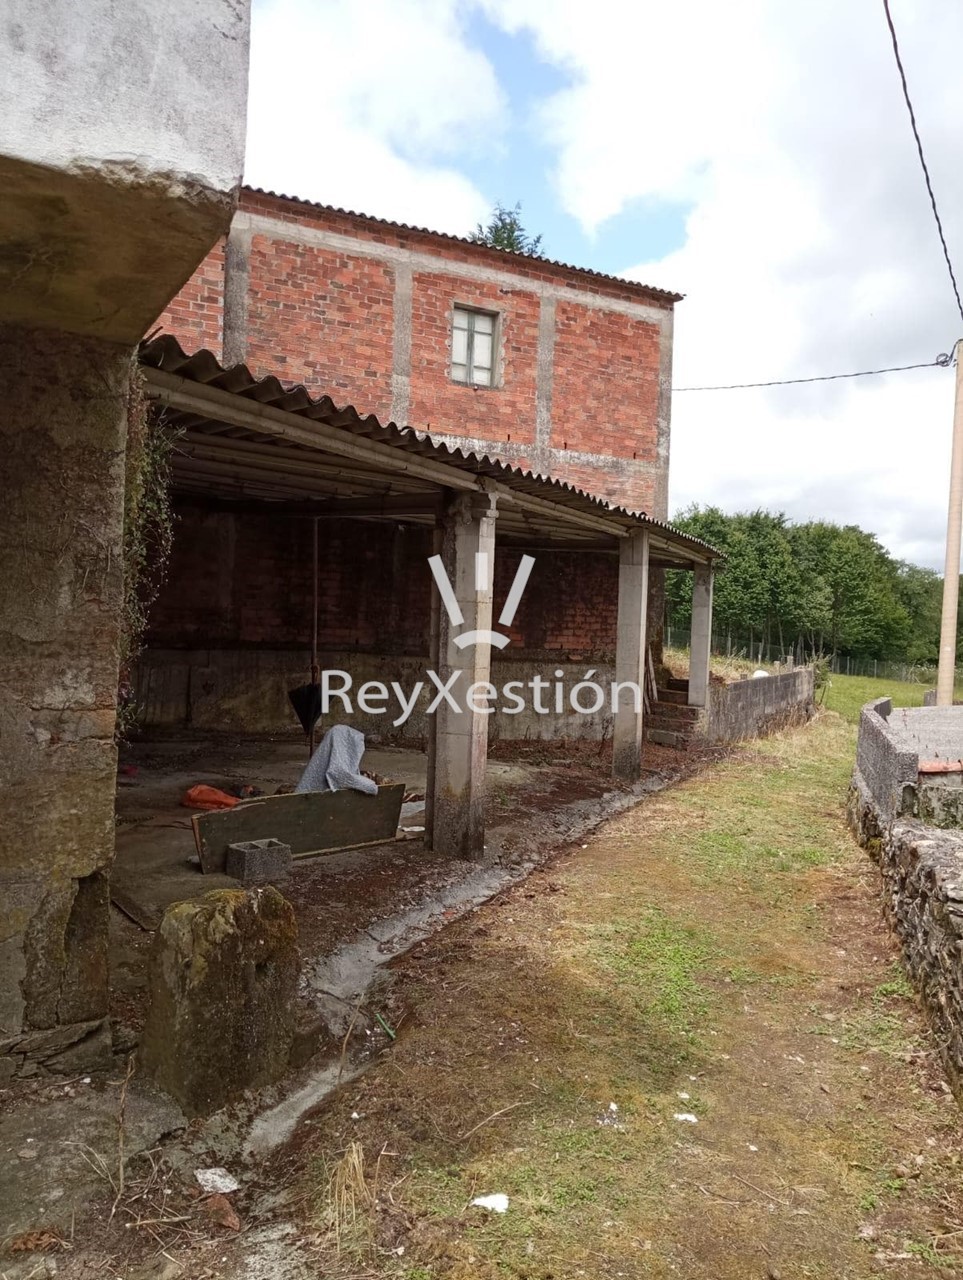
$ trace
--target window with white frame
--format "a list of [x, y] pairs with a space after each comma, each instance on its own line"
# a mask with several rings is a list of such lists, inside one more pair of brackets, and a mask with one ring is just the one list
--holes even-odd
[[496, 314], [457, 306], [453, 310], [452, 353], [451, 377], [454, 381], [471, 385], [491, 387], [495, 385], [495, 344]]

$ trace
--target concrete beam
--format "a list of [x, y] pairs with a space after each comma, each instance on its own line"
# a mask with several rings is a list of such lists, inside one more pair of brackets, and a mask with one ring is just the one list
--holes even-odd
[[492, 580], [494, 563], [496, 500], [490, 495], [459, 495], [450, 503], [443, 520], [440, 555], [458, 607], [453, 620], [448, 608], [437, 609], [437, 625], [432, 627], [432, 666], [443, 683], [457, 675], [453, 688], [457, 711], [444, 700], [431, 718], [429, 729], [429, 798], [426, 816], [428, 845], [433, 851], [449, 858], [480, 859], [484, 850], [488, 716], [482, 691], [469, 698], [471, 687], [488, 684], [490, 673], [490, 645], [486, 640], [460, 648], [455, 639], [471, 631], [489, 632], [492, 624]]
[[[616, 655], [616, 683], [631, 682], [644, 689], [646, 658], [646, 634], [649, 564], [649, 534], [645, 528], [623, 540], [620, 545]], [[635, 782], [640, 777], [643, 734], [643, 718], [642, 697], [634, 700], [630, 690], [624, 690], [619, 698], [614, 720], [613, 775], [623, 782]]]
[[220, 0], [171, 0], [160, 7], [145, 0], [86, 0], [82, 6], [65, 0], [12, 0], [3, 14], [4, 75], [0, 79], [0, 234], [0, 317], [5, 323], [61, 330], [134, 345], [229, 225], [243, 165], [247, 88], [249, 3]]
[[709, 672], [712, 625], [712, 607], [713, 573], [711, 566], [703, 566], [695, 569], [693, 579], [688, 702], [690, 706], [705, 707], [708, 694]]

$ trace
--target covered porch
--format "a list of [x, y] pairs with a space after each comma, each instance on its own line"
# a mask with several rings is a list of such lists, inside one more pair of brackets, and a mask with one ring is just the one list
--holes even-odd
[[[318, 619], [325, 606], [326, 563], [336, 533], [340, 555], [352, 542], [371, 546], [352, 583], [356, 597], [376, 596], [375, 583], [398, 579], [402, 564], [383, 560], [398, 552], [377, 539], [399, 529], [407, 530], [408, 573], [418, 580], [404, 601], [371, 606], [363, 669], [369, 678], [378, 668], [378, 635], [387, 649], [404, 626], [423, 636], [428, 675], [417, 703], [426, 750], [426, 845], [439, 856], [478, 859], [485, 846], [486, 761], [495, 723], [518, 736], [560, 735], [573, 725], [580, 735], [612, 740], [612, 773], [618, 783], [631, 784], [640, 778], [646, 711], [657, 695], [648, 646], [651, 574], [671, 567], [693, 574], [692, 658], [686, 699], [693, 708], [706, 704], [715, 550], [661, 522], [617, 508], [568, 485], [436, 444], [425, 434], [397, 427], [269, 378], [256, 380], [243, 365], [225, 370], [208, 351], [189, 356], [168, 336], [146, 343], [140, 354], [148, 395], [175, 436], [172, 479], [179, 498], [202, 515], [265, 529], [279, 522], [298, 528], [300, 567], [290, 593], [307, 586], [302, 632], [314, 679], [327, 684], [340, 715], [346, 705], [322, 660], [333, 647]], [[538, 587], [541, 632], [528, 651], [544, 656], [544, 665], [508, 663], [516, 649], [528, 583], [538, 583], [540, 564], [551, 564]], [[578, 642], [592, 612], [613, 612], [614, 655], [592, 667], [590, 649]], [[386, 709], [371, 678], [352, 682], [351, 722], [369, 728]], [[603, 703], [577, 720], [571, 686], [578, 682], [576, 670], [604, 673]], [[545, 705], [503, 715], [498, 695], [510, 683], [525, 685], [525, 697]], [[420, 644], [414, 643], [399, 691], [413, 706]], [[258, 582], [252, 574], [246, 613], [256, 615]], [[599, 696], [589, 689], [581, 701], [586, 707]], [[580, 582], [578, 608], [568, 591]], [[421, 716], [428, 694], [436, 705]]]

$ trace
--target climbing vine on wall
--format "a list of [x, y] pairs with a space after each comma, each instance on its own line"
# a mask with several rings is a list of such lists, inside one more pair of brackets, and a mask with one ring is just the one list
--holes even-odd
[[171, 460], [175, 436], [147, 400], [143, 373], [135, 362], [129, 388], [123, 537], [124, 589], [120, 651], [120, 685], [118, 701], [118, 736], [123, 736], [136, 722], [136, 708], [132, 703], [131, 668], [141, 651], [150, 610], [164, 581], [172, 544], [174, 519], [171, 497]]

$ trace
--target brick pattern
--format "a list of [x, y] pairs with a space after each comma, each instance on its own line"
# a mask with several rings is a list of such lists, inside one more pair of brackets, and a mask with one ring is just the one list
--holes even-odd
[[185, 351], [193, 351], [203, 348], [210, 350], [220, 359], [222, 355], [223, 333], [223, 304], [225, 248], [223, 239], [213, 248], [181, 291], [177, 294], [151, 328], [159, 327], [177, 337]]
[[387, 265], [371, 260], [255, 235], [251, 245], [248, 299], [248, 338], [246, 363], [257, 376], [275, 375], [293, 382], [301, 382], [317, 393], [329, 394], [338, 403], [355, 403], [363, 413], [374, 413], [386, 420], [390, 417], [393, 332], [394, 271]]
[[659, 505], [656, 493], [656, 472], [625, 460], [621, 457], [600, 456], [595, 461], [554, 461], [552, 469], [553, 477], [628, 509], [653, 514], [658, 513]]
[[[412, 347], [410, 421], [421, 429], [442, 431], [448, 435], [527, 444], [534, 441], [536, 408], [536, 367], [540, 300], [535, 294], [522, 290], [511, 290], [436, 273], [414, 273], [412, 300]], [[458, 305], [497, 313], [496, 339], [497, 359], [495, 386], [476, 388], [454, 382], [451, 377], [452, 307]]]
[[[157, 648], [309, 648], [311, 633], [311, 528], [308, 520], [209, 512], [192, 502], [178, 504], [178, 520], [168, 578], [151, 615], [148, 644]], [[424, 528], [327, 521], [319, 525], [319, 641], [322, 649], [427, 656], [432, 584], [426, 558], [431, 554], [430, 533]], [[501, 655], [507, 660], [545, 654], [574, 660], [598, 658], [615, 652], [618, 558], [600, 553], [537, 553], [536, 563], [511, 630], [512, 643]], [[495, 574], [495, 621], [507, 595], [522, 553], [507, 548], [497, 552]]]
[[553, 396], [552, 446], [606, 456], [652, 463], [657, 462], [657, 438], [660, 334], [657, 326], [619, 313], [586, 308], [576, 302], [563, 302], [557, 306]]
[[[525, 457], [512, 456], [515, 465], [545, 467], [544, 455], [536, 446], [537, 370], [539, 312], [538, 283], [571, 286], [571, 296], [556, 302], [551, 411], [552, 474], [616, 503], [665, 516], [665, 461], [658, 453], [660, 329], [651, 322], [598, 305], [600, 301], [633, 302], [669, 310], [672, 303], [631, 282], [610, 281], [425, 232], [403, 231], [363, 217], [318, 209], [304, 203], [244, 191], [240, 211], [271, 218], [276, 224], [315, 230], [382, 247], [386, 253], [425, 253], [452, 263], [452, 271], [423, 271], [412, 261], [411, 360], [407, 421], [417, 428], [496, 451], [499, 444], [521, 447]], [[273, 374], [387, 420], [394, 414], [395, 260], [295, 243], [280, 233], [252, 236], [247, 297], [247, 363], [257, 375]], [[159, 320], [188, 350], [206, 346], [221, 355], [224, 248], [219, 244]], [[500, 317], [498, 386], [474, 389], [451, 381], [451, 311], [455, 303], [495, 311]], [[512, 273], [518, 287], [467, 280], [456, 268], [468, 262]]]
[[563, 265], [548, 263], [482, 246], [468, 245], [456, 239], [428, 231], [391, 227], [360, 215], [319, 208], [310, 204], [244, 189], [241, 194], [240, 207], [242, 211], [296, 224], [314, 227], [387, 247], [426, 253], [455, 262], [470, 261], [502, 271], [508, 271], [523, 280], [557, 284], [563, 282], [585, 293], [626, 302], [640, 302], [670, 311], [673, 305], [672, 300], [642, 285], [628, 281], [600, 278]]

